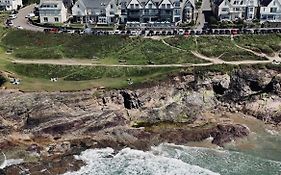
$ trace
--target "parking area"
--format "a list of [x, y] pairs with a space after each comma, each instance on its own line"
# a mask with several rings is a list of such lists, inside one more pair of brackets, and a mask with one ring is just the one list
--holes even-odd
[[64, 28], [47, 28], [43, 31], [49, 33], [68, 33], [73, 34], [104, 35], [118, 35], [139, 36], [167, 36], [180, 35], [184, 36], [195, 35], [231, 35], [252, 34], [266, 34], [281, 33], [281, 28], [267, 29], [213, 29], [203, 30], [181, 29], [157, 29], [151, 30], [153, 29], [135, 30], [96, 30], [92, 29], [78, 30], [72, 30]]

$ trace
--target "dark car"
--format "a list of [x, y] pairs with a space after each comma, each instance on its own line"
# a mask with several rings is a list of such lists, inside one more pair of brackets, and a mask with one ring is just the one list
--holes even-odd
[[202, 33], [200, 34], [205, 35], [207, 34], [207, 31], [206, 30], [202, 30]]
[[201, 35], [201, 31], [197, 30], [199, 31], [196, 31], [196, 35]]
[[260, 34], [260, 30], [258, 29], [254, 29], [254, 34]]
[[193, 30], [191, 30], [190, 33], [190, 35], [195, 35], [195, 31]]
[[45, 28], [43, 31], [46, 33], [50, 32], [52, 30], [48, 28]]
[[153, 36], [154, 32], [155, 31], [151, 30], [148, 32], [148, 36]]
[[163, 36], [167, 34], [165, 30], [164, 29], [161, 33], [162, 36], [163, 34]]
[[264, 29], [261, 29], [260, 32], [262, 34], [266, 34], [268, 32]]
[[225, 34], [225, 30], [220, 30], [219, 33], [220, 34], [222, 35]]
[[273, 33], [275, 32], [271, 29], [267, 30], [267, 33]]
[[145, 30], [141, 30], [141, 31], [140, 35], [144, 36], [145, 34]]
[[214, 34], [219, 34], [219, 31], [218, 30], [214, 30], [213, 33]]

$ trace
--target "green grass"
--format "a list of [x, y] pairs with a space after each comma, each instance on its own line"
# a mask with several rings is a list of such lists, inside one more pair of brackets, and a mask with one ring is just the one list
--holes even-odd
[[168, 46], [158, 40], [138, 38], [132, 38], [125, 36], [101, 36], [85, 35], [81, 36], [77, 35], [61, 34], [47, 34], [36, 32], [14, 30], [9, 32], [3, 39], [2, 41], [6, 48], [13, 48], [15, 57], [26, 59], [49, 59], [72, 58], [95, 59], [100, 63], [111, 64], [119, 64], [119, 60], [126, 60], [126, 64], [148, 64], [150, 60], [157, 64], [193, 63], [200, 63], [207, 62], [194, 56], [189, 52], [183, 52]]
[[142, 77], [151, 75], [157, 73], [165, 73], [170, 72], [178, 68], [151, 68], [129, 67], [110, 67], [88, 66], [64, 66], [58, 65], [36, 64], [10, 64], [6, 66], [8, 69], [21, 75], [27, 76], [29, 77], [49, 79], [53, 77], [57, 77], [69, 81], [77, 81], [107, 78], [133, 77]]
[[121, 60], [126, 60], [128, 64], [146, 64], [149, 62], [147, 61], [152, 61], [156, 64], [163, 64], [184, 63], [200, 63], [207, 62], [196, 57], [189, 52], [184, 52], [166, 45], [161, 41], [159, 40], [145, 39], [139, 38], [135, 38], [132, 42], [126, 45], [126, 46], [116, 53], [116, 57]]
[[[91, 88], [103, 86], [107, 88], [124, 88], [129, 86], [127, 79], [131, 78], [134, 86], [147, 82], [150, 82], [166, 78], [171, 73], [179, 72], [181, 70], [178, 68], [147, 68], [129, 67], [131, 68], [123, 67], [105, 67], [83, 66], [69, 66], [30, 64], [26, 65], [20, 64], [10, 64], [12, 63], [6, 65], [6, 70], [14, 72], [16, 77], [22, 79], [22, 84], [18, 86], [11, 85], [10, 83], [6, 83], [7, 88], [18, 88], [25, 91], [38, 90], [52, 91], [59, 90], [78, 90]], [[50, 78], [55, 77], [59, 78], [58, 82], [51, 82]]]
[[6, 47], [14, 49], [15, 55], [17, 57], [28, 59], [47, 59], [64, 58], [62, 57], [71, 58], [88, 58], [88, 59], [105, 57], [113, 52], [116, 52], [122, 48], [126, 43], [130, 42], [131, 38], [120, 36], [101, 36], [85, 35], [81, 36], [77, 35], [61, 34], [50, 34], [39, 32], [23, 31], [18, 30], [14, 30], [9, 32], [2, 40], [3, 43]]
[[176, 47], [186, 50], [195, 50], [196, 48], [195, 42], [195, 38], [191, 36], [189, 37], [180, 36], [178, 37], [170, 37], [165, 39], [166, 42], [171, 45], [175, 47]]
[[186, 37], [178, 37], [170, 38], [166, 39], [166, 42], [176, 47], [187, 50], [196, 50], [200, 53], [206, 56], [211, 57], [218, 57], [223, 60], [226, 61], [231, 61], [252, 60], [265, 60], [264, 58], [260, 57], [257, 56], [251, 53], [236, 47], [229, 37], [223, 36], [201, 36], [196, 38], [192, 37], [184, 38]]
[[270, 55], [273, 55], [275, 51], [276, 52], [277, 52], [281, 50], [281, 35], [279, 34], [269, 34], [267, 35], [242, 35], [235, 37], [235, 41], [237, 44], [242, 46], [253, 50], [258, 52], [263, 53]]

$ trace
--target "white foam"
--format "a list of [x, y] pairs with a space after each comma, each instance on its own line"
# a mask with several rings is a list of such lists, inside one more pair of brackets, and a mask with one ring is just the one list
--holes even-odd
[[76, 158], [84, 161], [87, 165], [82, 167], [79, 171], [75, 172], [69, 172], [64, 175], [92, 175], [96, 174], [103, 175], [119, 175], [117, 174], [128, 175], [140, 174], [149, 175], [199, 175], [218, 175], [218, 174], [206, 169], [202, 168], [198, 166], [188, 164], [180, 160], [173, 158], [168, 158], [161, 155], [156, 155], [151, 152], [145, 152], [128, 148], [126, 148], [120, 151], [114, 156], [114, 150], [110, 148], [106, 148], [104, 149], [90, 149], [83, 152], [80, 156], [76, 156]]
[[266, 129], [265, 131], [270, 134], [274, 136], [279, 135], [279, 132], [275, 130]]

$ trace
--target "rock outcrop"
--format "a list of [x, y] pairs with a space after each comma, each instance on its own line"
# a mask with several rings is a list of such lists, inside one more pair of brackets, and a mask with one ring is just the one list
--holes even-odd
[[[85, 149], [92, 148], [111, 147], [118, 149], [129, 147], [137, 149], [148, 150], [150, 146], [166, 142], [178, 144], [185, 144], [192, 141], [199, 141], [213, 136], [213, 143], [221, 146], [225, 143], [248, 135], [250, 131], [247, 127], [240, 123], [235, 123], [227, 117], [227, 113], [247, 114], [270, 123], [278, 125], [281, 121], [281, 99], [280, 76], [277, 71], [265, 70], [245, 69], [241, 70], [235, 70], [229, 74], [210, 73], [199, 79], [192, 74], [176, 76], [166, 82], [161, 82], [156, 85], [128, 90], [118, 90], [104, 91], [96, 89], [78, 92], [39, 92], [25, 93], [17, 91], [5, 90], [0, 90], [0, 129], [1, 133], [0, 148], [4, 150], [13, 147], [25, 148], [26, 152], [35, 154], [51, 166], [47, 169], [52, 175], [69, 170], [75, 170], [82, 162], [78, 162], [73, 166], [69, 168], [69, 161], [75, 161], [71, 155], [76, 154]], [[22, 165], [36, 174], [44, 169], [44, 164], [30, 161]], [[4, 171], [8, 173], [17, 171], [15, 167], [11, 166]], [[58, 163], [64, 168], [58, 170]], [[40, 168], [33, 169], [34, 165]], [[65, 155], [66, 159], [62, 159]]]

